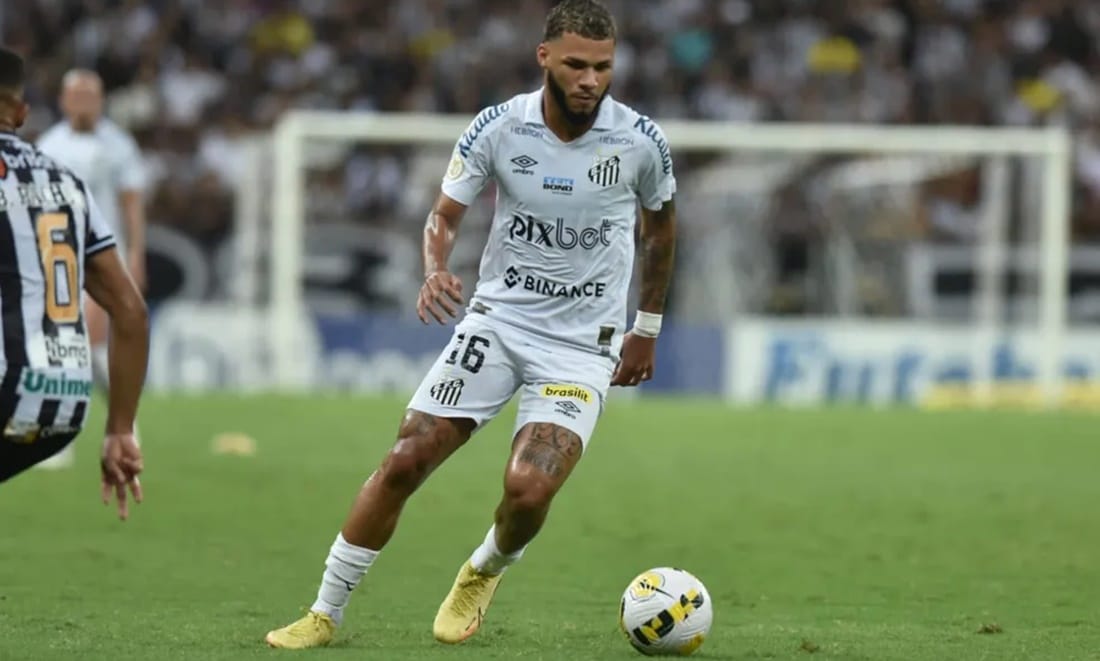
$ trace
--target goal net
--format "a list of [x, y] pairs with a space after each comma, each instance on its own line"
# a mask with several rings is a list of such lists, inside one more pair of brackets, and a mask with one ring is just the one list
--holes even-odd
[[[731, 402], [978, 404], [1056, 405], [1080, 398], [1094, 371], [1069, 322], [1088, 323], [1097, 311], [1087, 298], [1069, 299], [1068, 271], [1100, 274], [1100, 253], [1068, 245], [1070, 139], [1061, 129], [776, 124], [760, 125], [663, 121], [676, 163], [680, 232], [677, 270], [668, 313], [671, 326], [719, 328], [723, 346], [702, 356], [689, 337], [670, 340], [670, 355], [681, 371], [717, 369], [716, 389]], [[284, 389], [316, 386], [301, 360], [302, 321], [319, 311], [383, 310], [410, 318], [422, 277], [419, 250], [422, 223], [436, 194], [454, 142], [467, 126], [469, 117], [414, 114], [293, 112], [279, 122], [268, 147], [256, 150], [257, 173], [269, 165], [270, 177], [255, 175], [249, 213], [241, 214], [241, 263], [263, 264], [262, 304], [266, 306], [275, 382]], [[452, 260], [453, 268], [471, 288], [491, 217], [491, 189], [467, 213]]]

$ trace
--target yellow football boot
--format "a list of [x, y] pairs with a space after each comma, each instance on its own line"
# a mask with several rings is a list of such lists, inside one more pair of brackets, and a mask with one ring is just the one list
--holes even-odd
[[265, 640], [268, 645], [275, 648], [290, 649], [304, 649], [325, 646], [332, 641], [336, 628], [335, 622], [326, 614], [310, 610], [305, 616], [293, 623], [282, 628], [271, 631], [266, 635]]
[[434, 621], [433, 630], [434, 637], [440, 642], [452, 644], [462, 642], [477, 632], [487, 611], [502, 575], [491, 576], [478, 573], [468, 561], [461, 568], [451, 590], [441, 605]]

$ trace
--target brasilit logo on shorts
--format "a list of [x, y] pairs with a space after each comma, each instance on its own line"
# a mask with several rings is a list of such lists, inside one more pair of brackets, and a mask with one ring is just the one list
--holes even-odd
[[578, 400], [587, 403], [592, 402], [592, 394], [589, 390], [579, 386], [562, 384], [547, 384], [542, 387], [541, 391], [542, 397], [555, 398], [569, 398]]

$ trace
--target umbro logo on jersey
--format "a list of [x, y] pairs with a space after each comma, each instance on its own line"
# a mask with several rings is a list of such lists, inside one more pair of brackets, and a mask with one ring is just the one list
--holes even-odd
[[527, 155], [521, 155], [510, 159], [510, 162], [518, 167], [514, 169], [512, 173], [530, 175], [535, 173], [530, 168], [538, 164], [537, 160]]
[[588, 170], [588, 179], [599, 186], [608, 187], [618, 183], [620, 176], [620, 156], [613, 156], [609, 158], [601, 160], [594, 166]]

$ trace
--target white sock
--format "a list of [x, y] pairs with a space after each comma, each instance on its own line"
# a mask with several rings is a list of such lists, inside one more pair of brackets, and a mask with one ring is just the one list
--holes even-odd
[[338, 626], [342, 621], [343, 611], [349, 600], [351, 592], [358, 584], [380, 552], [353, 545], [347, 542], [340, 532], [331, 547], [326, 562], [326, 567], [316, 600], [310, 610], [328, 614]]
[[495, 540], [496, 529], [494, 524], [489, 530], [482, 544], [471, 554], [470, 563], [478, 573], [495, 576], [504, 572], [506, 568], [518, 561], [524, 553], [526, 546], [511, 554], [505, 554], [500, 551]]

